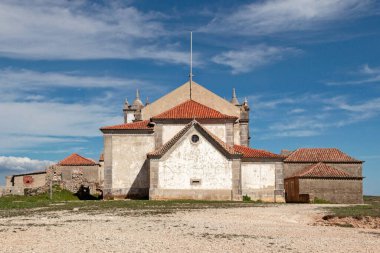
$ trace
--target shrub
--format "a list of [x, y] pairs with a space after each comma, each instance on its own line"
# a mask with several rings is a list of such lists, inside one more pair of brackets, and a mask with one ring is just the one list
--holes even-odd
[[249, 195], [244, 195], [243, 197], [243, 201], [251, 201], [251, 197], [247, 196]]

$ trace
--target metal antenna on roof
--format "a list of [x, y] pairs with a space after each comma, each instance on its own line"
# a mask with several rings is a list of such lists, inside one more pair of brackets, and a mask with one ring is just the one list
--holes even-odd
[[190, 99], [192, 99], [192, 79], [193, 75], [192, 70], [192, 31], [190, 31], [190, 71], [189, 76], [190, 92]]

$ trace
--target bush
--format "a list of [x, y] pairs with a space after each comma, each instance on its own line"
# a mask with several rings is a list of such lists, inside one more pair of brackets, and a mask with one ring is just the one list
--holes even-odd
[[249, 195], [244, 195], [243, 197], [243, 201], [251, 201], [251, 197], [247, 196]]

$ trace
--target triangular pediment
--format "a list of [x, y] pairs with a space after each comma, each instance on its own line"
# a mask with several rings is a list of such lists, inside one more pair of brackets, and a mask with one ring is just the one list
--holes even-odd
[[224, 155], [229, 158], [239, 158], [243, 155], [236, 151], [235, 151], [233, 147], [225, 143], [216, 136], [210, 132], [200, 125], [197, 121], [194, 120], [188, 124], [171, 139], [161, 147], [150, 153], [148, 153], [148, 158], [160, 159], [162, 157], [167, 153], [174, 149], [176, 144], [183, 140], [184, 138], [189, 136], [192, 130], [200, 134], [206, 140], [222, 153]]

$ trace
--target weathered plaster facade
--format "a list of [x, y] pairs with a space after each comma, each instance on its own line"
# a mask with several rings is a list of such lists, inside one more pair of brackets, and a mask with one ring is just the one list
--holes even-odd
[[[194, 127], [178, 140], [166, 154], [159, 159], [151, 159], [150, 163], [151, 175], [151, 182], [150, 199], [196, 199], [239, 200], [241, 196], [240, 183], [240, 161], [229, 159], [216, 148], [199, 132]], [[198, 142], [193, 143], [191, 137], [195, 135], [199, 137]]]
[[146, 154], [154, 150], [155, 148], [154, 135], [150, 133], [142, 133], [138, 134], [128, 133], [124, 134], [106, 135], [104, 140], [105, 144], [104, 154], [105, 164], [105, 184], [104, 192], [105, 196], [110, 195], [121, 198], [129, 197], [130, 198], [147, 198], [149, 189], [149, 169]]
[[259, 200], [267, 202], [284, 202], [283, 189], [283, 171], [282, 162], [265, 162], [242, 162], [242, 194], [249, 196], [253, 200]]

